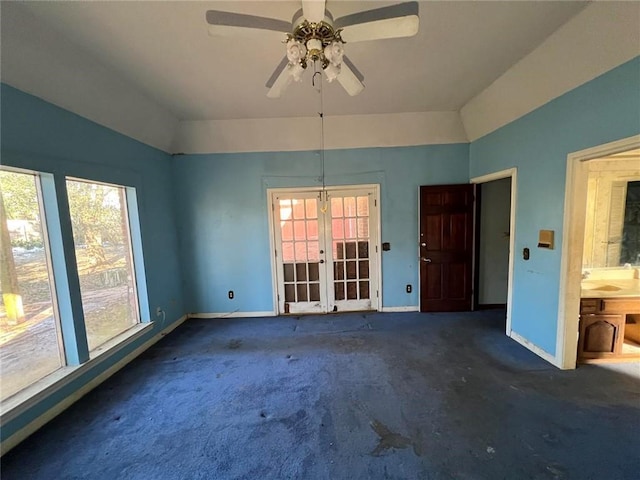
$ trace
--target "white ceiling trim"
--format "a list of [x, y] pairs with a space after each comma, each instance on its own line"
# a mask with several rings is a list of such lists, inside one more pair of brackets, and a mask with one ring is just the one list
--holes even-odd
[[67, 40], [23, 9], [2, 8], [2, 82], [26, 92], [141, 142], [167, 152], [177, 127], [178, 119], [165, 109], [116, 74], [113, 69], [97, 61], [81, 47]]
[[[321, 128], [320, 117], [314, 117], [193, 121], [181, 121], [171, 150], [175, 153], [223, 153], [246, 152], [301, 151], [321, 148]], [[407, 146], [438, 144], [468, 143], [467, 137], [458, 112], [423, 112], [410, 113], [332, 116], [325, 116], [324, 134], [324, 149], [332, 149]]]
[[519, 118], [567, 92], [640, 55], [640, 2], [596, 2], [590, 5], [555, 32], [537, 48], [513, 66], [482, 92], [467, 103], [461, 110], [461, 115], [469, 140], [473, 141]]

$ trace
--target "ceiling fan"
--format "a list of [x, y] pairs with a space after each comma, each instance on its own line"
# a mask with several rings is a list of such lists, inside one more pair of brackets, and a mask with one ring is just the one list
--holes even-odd
[[344, 44], [355, 42], [414, 36], [419, 28], [418, 4], [415, 0], [347, 15], [334, 20], [331, 14], [326, 8], [326, 0], [301, 0], [302, 8], [295, 13], [291, 22], [265, 17], [214, 10], [207, 10], [205, 19], [209, 25], [209, 34], [215, 36], [249, 35], [256, 32], [276, 34], [286, 45], [286, 55], [266, 83], [268, 90], [267, 96], [271, 98], [279, 98], [293, 79], [298, 82], [308, 66], [313, 64], [314, 72], [324, 71], [328, 81], [337, 80], [350, 96], [358, 95], [364, 89], [363, 76], [344, 54]]

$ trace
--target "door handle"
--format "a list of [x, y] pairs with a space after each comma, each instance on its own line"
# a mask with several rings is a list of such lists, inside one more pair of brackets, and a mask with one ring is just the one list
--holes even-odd
[[324, 259], [320, 259], [319, 263], [321, 264], [325, 263], [325, 260]]
[[424, 242], [423, 242], [419, 245], [422, 247], [426, 247], [428, 245]]
[[421, 258], [422, 261], [427, 263], [431, 263], [433, 261], [430, 258], [422, 257]]

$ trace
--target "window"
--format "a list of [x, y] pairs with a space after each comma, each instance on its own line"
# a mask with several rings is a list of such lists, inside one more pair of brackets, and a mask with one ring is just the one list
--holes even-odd
[[130, 328], [139, 322], [139, 313], [128, 216], [126, 191], [125, 187], [96, 183], [75, 179], [67, 179], [67, 187], [83, 309], [89, 349], [91, 351]]
[[50, 272], [48, 246], [42, 212], [42, 201], [39, 192], [39, 180], [36, 174], [0, 170], [0, 286], [2, 295], [0, 301], [0, 364], [2, 376], [1, 401], [5, 399], [61, 367], [65, 363], [54, 299], [52, 276]]

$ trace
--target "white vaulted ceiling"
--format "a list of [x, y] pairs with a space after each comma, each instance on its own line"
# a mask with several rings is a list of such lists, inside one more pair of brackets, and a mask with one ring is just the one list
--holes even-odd
[[[268, 118], [311, 117], [319, 110], [318, 96], [311, 85], [309, 71], [279, 99], [267, 99], [265, 83], [284, 55], [284, 45], [265, 36], [224, 38], [208, 36], [205, 11], [215, 9], [289, 20], [301, 4], [296, 1], [226, 1], [38, 2], [2, 2], [2, 81], [157, 147], [171, 151], [170, 140], [182, 124]], [[556, 30], [583, 10], [588, 2], [549, 1], [475, 2], [421, 2], [420, 6], [420, 29], [416, 37], [347, 44], [345, 52], [364, 76], [365, 91], [357, 97], [349, 97], [337, 83], [325, 85], [324, 110], [327, 116], [347, 116], [436, 112], [457, 112], [547, 39]], [[327, 6], [335, 17], [399, 2], [329, 0]]]

